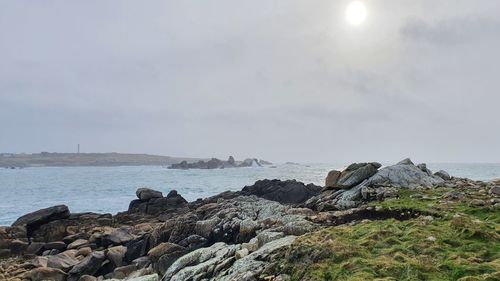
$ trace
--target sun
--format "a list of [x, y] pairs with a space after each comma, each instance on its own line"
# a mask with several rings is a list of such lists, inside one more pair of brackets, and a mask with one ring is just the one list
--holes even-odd
[[366, 19], [367, 15], [367, 11], [366, 7], [363, 2], [359, 1], [352, 1], [347, 7], [345, 13], [345, 18], [347, 22], [351, 25], [356, 26], [361, 25]]

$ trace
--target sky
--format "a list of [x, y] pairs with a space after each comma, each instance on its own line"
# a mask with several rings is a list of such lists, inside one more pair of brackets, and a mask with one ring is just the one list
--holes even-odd
[[362, 24], [354, 26], [345, 21], [345, 9], [351, 1], [316, 0], [312, 1], [296, 0], [131, 1], [123, 0], [48, 1], [0, 0], [0, 119], [0, 152], [74, 152], [79, 142], [82, 152], [121, 152], [193, 157], [254, 157], [277, 161], [315, 162], [328, 163], [371, 161], [390, 162], [410, 157], [418, 162], [500, 162], [500, 0], [363, 0], [368, 16]]

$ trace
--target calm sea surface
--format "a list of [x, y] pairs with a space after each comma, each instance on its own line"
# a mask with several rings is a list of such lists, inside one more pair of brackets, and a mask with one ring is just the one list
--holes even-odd
[[[130, 201], [135, 199], [135, 190], [139, 187], [148, 187], [162, 191], [165, 195], [171, 190], [175, 189], [189, 201], [214, 195], [227, 190], [241, 190], [245, 185], [249, 185], [260, 179], [296, 179], [303, 182], [322, 185], [327, 172], [332, 169], [341, 169], [344, 165], [321, 164], [299, 165], [283, 164], [273, 168], [266, 167], [210, 170], [171, 170], [161, 167], [149, 166], [127, 167], [42, 167], [11, 170], [7, 169], [0, 169], [0, 225], [9, 225], [17, 218], [23, 214], [43, 208], [59, 204], [65, 204], [69, 206], [71, 212], [99, 212], [114, 213], [126, 210]], [[480, 180], [490, 180], [500, 178], [500, 164], [427, 164], [433, 172], [443, 168], [452, 175]]]

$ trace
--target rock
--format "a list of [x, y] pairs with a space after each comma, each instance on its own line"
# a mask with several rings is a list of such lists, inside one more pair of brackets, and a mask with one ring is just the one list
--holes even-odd
[[336, 184], [338, 186], [343, 188], [347, 188], [354, 187], [375, 174], [381, 165], [378, 163], [354, 163], [347, 167], [341, 174]]
[[195, 224], [195, 232], [196, 234], [206, 238], [210, 238], [211, 234], [216, 228], [216, 226], [220, 223], [220, 219], [216, 217], [215, 217], [205, 220], [197, 221]]
[[261, 274], [275, 267], [275, 255], [283, 251], [283, 249], [289, 247], [295, 241], [296, 237], [294, 236], [288, 236], [273, 241], [266, 244], [256, 251], [235, 261], [232, 265], [219, 266], [219, 270], [215, 272], [212, 280], [223, 281], [246, 280], [260, 280]]
[[491, 188], [489, 192], [491, 194], [496, 196], [500, 196], [500, 186], [495, 186]]
[[407, 158], [397, 163], [396, 165], [414, 165], [414, 164], [411, 160], [410, 158]]
[[56, 241], [54, 242], [49, 242], [44, 244], [44, 249], [49, 250], [55, 249], [61, 251], [63, 251], [67, 249], [67, 244], [61, 241]]
[[159, 258], [164, 255], [167, 254], [174, 252], [181, 251], [185, 251], [185, 248], [173, 243], [164, 242], [155, 247], [150, 250], [149, 251], [147, 255], [148, 255], [153, 262], [158, 261]]
[[473, 206], [477, 207], [481, 207], [486, 205], [486, 202], [484, 200], [478, 199], [474, 199], [470, 201], [470, 205]]
[[46, 268], [40, 267], [42, 268], [37, 268], [33, 269], [30, 271], [25, 275], [26, 279], [34, 281], [44, 280], [57, 281], [66, 281], [67, 276], [65, 272], [59, 269], [53, 268]]
[[237, 260], [243, 258], [249, 254], [249, 250], [246, 248], [242, 248], [242, 249], [235, 252], [235, 257]]
[[242, 249], [244, 248], [248, 250], [250, 253], [255, 251], [259, 248], [259, 244], [257, 238], [253, 238], [247, 243], [242, 243], [241, 245]]
[[125, 244], [134, 239], [135, 237], [131, 234], [129, 232], [126, 228], [121, 228], [113, 230], [110, 234], [106, 234], [102, 236], [101, 240], [103, 245], [106, 246], [111, 244], [114, 245], [120, 245]]
[[451, 180], [451, 176], [445, 171], [443, 170], [439, 170], [441, 171], [436, 172], [434, 175], [446, 181], [447, 181]]
[[157, 215], [163, 212], [169, 211], [176, 210], [183, 207], [187, 204], [186, 200], [173, 189], [166, 197], [149, 199], [148, 201], [143, 201], [139, 199], [131, 201], [129, 206], [128, 213], [140, 213], [152, 215]]
[[48, 257], [47, 263], [47, 267], [53, 268], [60, 269], [66, 272], [68, 271], [74, 266], [80, 262], [75, 258], [77, 250], [67, 250], [67, 251], [54, 255]]
[[98, 271], [101, 266], [102, 262], [105, 260], [105, 256], [104, 252], [100, 251], [96, 251], [91, 254], [85, 258], [80, 262], [73, 267], [69, 272], [68, 281], [74, 280], [78, 280], [77, 276], [78, 277], [85, 275], [92, 275]]
[[248, 218], [246, 219], [241, 221], [239, 227], [239, 236], [242, 241], [247, 241], [253, 237], [254, 237], [256, 232], [260, 227], [258, 223], [252, 219]]
[[259, 247], [263, 246], [263, 245], [275, 240], [279, 239], [283, 237], [284, 237], [284, 233], [280, 232], [264, 231], [266, 232], [262, 232], [257, 235], [256, 238], [258, 242]]
[[159, 277], [158, 274], [151, 274], [149, 275], [143, 276], [127, 279], [127, 281], [159, 281]]
[[186, 248], [180, 246], [176, 244], [170, 243], [161, 243], [161, 244], [152, 249], [148, 252], [148, 256], [150, 257], [153, 262], [153, 268], [158, 272], [164, 274], [171, 265], [180, 257], [187, 253]]
[[69, 250], [74, 249], [78, 249], [84, 246], [88, 245], [89, 241], [84, 239], [78, 239], [76, 240], [67, 246], [68, 251]]
[[121, 246], [117, 246], [109, 248], [108, 247], [108, 251], [106, 253], [107, 258], [108, 258], [114, 267], [119, 267], [123, 265], [123, 261], [127, 248], [124, 246], [119, 245]]
[[137, 197], [142, 201], [146, 201], [155, 198], [162, 198], [163, 196], [162, 192], [154, 190], [147, 188], [138, 188], [136, 192]]
[[12, 255], [18, 255], [23, 253], [28, 248], [29, 244], [26, 242], [16, 239], [10, 242], [10, 250]]
[[434, 187], [444, 183], [443, 179], [433, 175], [429, 175], [412, 164], [407, 164], [405, 160], [402, 160], [403, 164], [399, 164], [383, 168], [367, 181], [364, 185], [369, 186], [381, 186], [388, 185], [401, 188], [430, 187]]
[[88, 240], [90, 237], [90, 235], [86, 233], [77, 233], [75, 234], [69, 235], [65, 237], [62, 239], [65, 244], [70, 244], [75, 241], [79, 239], [83, 239]]
[[336, 170], [333, 170], [329, 172], [325, 180], [325, 187], [328, 188], [334, 187], [336, 186], [341, 174], [341, 172]]
[[125, 254], [125, 261], [130, 262], [138, 258], [146, 255], [151, 248], [150, 238], [150, 234], [147, 234], [142, 237], [133, 240], [126, 244], [127, 250]]
[[64, 205], [58, 205], [33, 212], [20, 217], [11, 225], [15, 226], [19, 226], [23, 225], [26, 226], [28, 236], [31, 236], [32, 232], [42, 225], [50, 222], [56, 220], [68, 218], [70, 214], [68, 207]]
[[32, 242], [27, 248], [25, 252], [27, 254], [35, 255], [39, 255], [43, 252], [44, 248], [44, 243], [36, 242]]
[[35, 266], [33, 267], [47, 267], [48, 259], [47, 257], [36, 256], [29, 262]]
[[115, 268], [115, 269], [112, 274], [113, 278], [123, 279], [127, 277], [132, 273], [137, 270], [137, 266], [134, 264], [130, 264], [132, 265], [128, 265]]
[[222, 262], [228, 258], [233, 258], [236, 251], [240, 249], [240, 245], [228, 245], [222, 242], [218, 242], [207, 248], [201, 248], [185, 255], [176, 260], [168, 269], [164, 275], [163, 280], [168, 280], [172, 281], [181, 280], [199, 280], [205, 277], [209, 277], [212, 275], [216, 265]]
[[430, 176], [432, 176], [432, 171], [430, 171], [427, 167], [425, 163], [420, 163], [422, 164], [418, 164], [417, 167], [418, 168], [422, 171], [429, 175]]
[[97, 278], [93, 276], [87, 275], [83, 275], [77, 280], [80, 281], [97, 281]]
[[255, 195], [262, 198], [286, 204], [293, 204], [302, 203], [321, 192], [321, 187], [310, 184], [306, 185], [303, 183], [292, 180], [283, 181], [279, 180], [261, 180], [256, 182], [251, 186], [245, 186], [242, 191], [242, 195]]
[[81, 256], [85, 257], [91, 254], [92, 253], [92, 249], [89, 247], [81, 247], [81, 249], [80, 247], [76, 253], [76, 257]]
[[11, 252], [10, 249], [0, 249], [0, 258], [6, 258], [10, 256], [11, 256]]
[[200, 248], [205, 247], [207, 243], [207, 239], [201, 236], [197, 235], [191, 235], [179, 242], [179, 245], [188, 249], [188, 251], [196, 250], [196, 249]]

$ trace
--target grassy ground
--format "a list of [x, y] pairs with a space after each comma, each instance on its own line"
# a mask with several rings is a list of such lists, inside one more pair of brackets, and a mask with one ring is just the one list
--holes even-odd
[[[395, 199], [373, 204], [380, 208], [393, 210], [412, 209], [434, 215], [403, 221], [393, 219], [380, 221], [367, 221], [351, 226], [332, 227], [300, 237], [281, 264], [281, 272], [290, 274], [293, 280], [456, 280], [464, 281], [481, 280], [500, 280], [500, 210], [490, 205], [489, 196], [480, 190], [461, 190], [466, 197], [461, 201], [451, 201], [444, 199], [453, 190], [447, 189], [402, 191], [399, 199]], [[471, 206], [473, 199], [486, 200], [486, 206]]]

